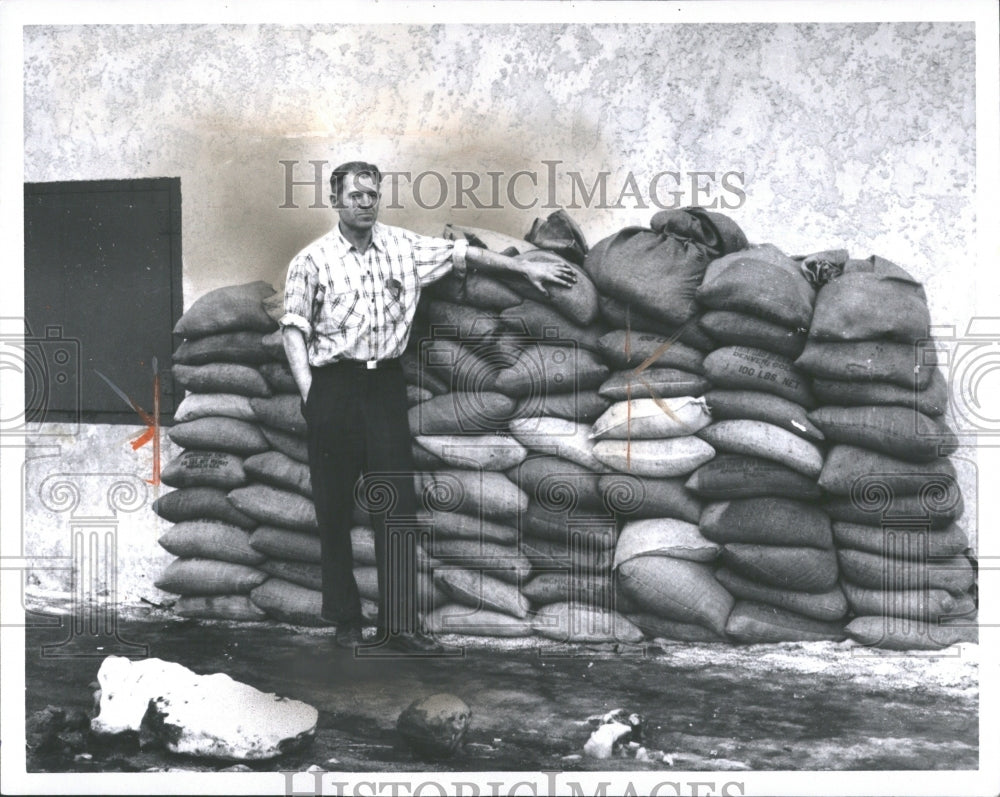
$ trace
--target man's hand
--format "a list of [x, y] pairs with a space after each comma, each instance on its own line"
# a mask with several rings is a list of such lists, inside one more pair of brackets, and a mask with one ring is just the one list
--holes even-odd
[[533, 286], [546, 296], [551, 295], [545, 286], [546, 282], [571, 288], [577, 281], [577, 274], [568, 264], [545, 259], [533, 260], [528, 258], [519, 261], [520, 271]]
[[469, 246], [466, 255], [467, 264], [488, 273], [512, 273], [521, 275], [546, 297], [550, 295], [545, 283], [561, 285], [565, 287], [572, 287], [577, 281], [577, 274], [567, 262], [550, 257], [539, 256], [536, 260], [529, 253], [521, 260], [484, 249], [480, 247]]

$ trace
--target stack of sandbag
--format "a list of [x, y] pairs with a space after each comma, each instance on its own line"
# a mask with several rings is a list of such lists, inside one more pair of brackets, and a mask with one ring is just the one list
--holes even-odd
[[829, 496], [824, 505], [832, 518], [843, 589], [855, 617], [846, 629], [852, 638], [865, 644], [894, 648], [939, 648], [965, 638], [970, 629], [940, 624], [943, 618], [958, 618], [968, 626], [975, 612], [973, 566], [967, 554], [968, 540], [956, 522], [962, 515], [963, 501], [948, 454], [955, 449], [955, 439], [942, 417], [947, 407], [947, 386], [929, 335], [930, 316], [923, 287], [902, 268], [876, 255], [864, 260], [847, 259], [846, 253], [818, 293], [807, 345], [795, 364], [812, 376], [812, 388], [821, 406], [808, 415], [831, 444], [818, 482]]
[[177, 488], [160, 496], [152, 507], [161, 517], [175, 524], [158, 540], [165, 549], [178, 557], [156, 580], [158, 588], [180, 595], [174, 609], [183, 616], [243, 620], [266, 620], [267, 614], [251, 600], [250, 593], [269, 578], [262, 568], [267, 557], [249, 543], [258, 520], [233, 504], [228, 497], [230, 491], [245, 489], [251, 481], [245, 463], [269, 449], [269, 444], [259, 428], [251, 402], [272, 396], [272, 391], [258, 368], [270, 359], [262, 344], [262, 336], [278, 327], [263, 307], [263, 301], [275, 291], [264, 282], [215, 289], [195, 302], [178, 322], [173, 332], [185, 338], [176, 349], [172, 374], [177, 386], [190, 392], [175, 412], [174, 425], [167, 434], [184, 451], [164, 467], [161, 475], [164, 485]]
[[721, 546], [721, 565], [715, 577], [738, 599], [724, 629], [729, 638], [743, 643], [844, 638], [841, 621], [848, 611], [846, 601], [838, 586], [838, 570], [829, 516], [817, 503], [821, 494], [817, 481], [823, 462], [823, 434], [806, 415], [816, 405], [806, 377], [792, 362], [803, 348], [813, 310], [814, 290], [798, 263], [768, 243], [721, 257], [710, 264], [696, 296], [706, 310], [699, 324], [718, 343], [704, 358], [704, 372], [711, 388], [704, 394], [714, 422], [698, 433], [718, 451], [717, 457], [697, 470], [686, 485], [706, 501], [698, 524], [702, 535]]

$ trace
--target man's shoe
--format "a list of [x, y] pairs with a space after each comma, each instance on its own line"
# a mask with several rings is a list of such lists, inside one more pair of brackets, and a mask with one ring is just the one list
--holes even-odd
[[361, 629], [358, 625], [342, 624], [337, 627], [336, 632], [335, 639], [337, 646], [342, 648], [353, 649], [363, 644], [363, 638]]
[[400, 652], [425, 655], [444, 652], [444, 648], [432, 637], [422, 632], [418, 631], [411, 633], [401, 633], [389, 636], [388, 645], [393, 649]]

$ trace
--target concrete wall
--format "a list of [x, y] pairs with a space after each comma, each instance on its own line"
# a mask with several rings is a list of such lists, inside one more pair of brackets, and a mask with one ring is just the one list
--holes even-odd
[[[683, 204], [725, 201], [752, 241], [771, 241], [793, 254], [841, 246], [860, 258], [876, 252], [903, 265], [926, 283], [934, 323], [966, 327], [976, 296], [974, 28], [971, 23], [889, 23], [881, 24], [603, 25], [165, 26], [30, 27], [25, 30], [25, 180], [50, 181], [181, 176], [185, 306], [212, 287], [261, 278], [280, 288], [289, 257], [331, 225], [331, 210], [311, 208], [313, 188], [294, 188], [298, 209], [286, 208], [285, 161], [295, 161], [298, 181], [311, 177], [310, 159], [334, 163], [362, 156], [392, 170], [443, 174], [450, 193], [439, 207], [420, 207], [409, 182], [401, 181], [399, 208], [386, 208], [382, 219], [436, 235], [447, 220], [522, 234], [554, 195], [557, 205], [572, 202], [573, 171], [588, 188], [606, 171], [610, 205], [633, 176], [639, 196], [624, 196], [621, 209], [578, 200], [572, 212], [592, 243], [626, 224], [646, 223], [651, 215], [649, 182], [660, 171], [681, 173], [681, 185], [661, 180], [659, 199]], [[127, 445], [132, 429], [95, 427], [61, 440], [58, 456], [28, 464], [28, 496], [50, 472], [80, 462], [99, 462], [102, 472], [148, 473]], [[149, 591], [149, 572], [168, 560], [156, 549], [153, 513], [136, 512], [123, 521], [136, 526], [119, 535], [119, 554], [129, 576], [126, 592], [132, 599]], [[455, 172], [499, 172], [500, 208], [456, 207]], [[54, 553], [65, 550], [65, 537], [38, 506], [29, 524], [31, 547]], [[518, 169], [537, 173], [537, 187], [520, 177], [515, 198], [530, 208], [513, 207], [505, 192]], [[423, 181], [422, 205], [437, 205], [437, 181]], [[709, 193], [694, 195], [688, 174], [710, 172], [699, 180]], [[963, 483], [974, 496], [972, 464], [963, 467]], [[723, 173], [745, 194], [745, 202], [721, 183]], [[490, 205], [489, 189], [477, 192]]]

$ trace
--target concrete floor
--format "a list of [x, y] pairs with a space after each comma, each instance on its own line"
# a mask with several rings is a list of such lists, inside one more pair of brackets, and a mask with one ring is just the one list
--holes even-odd
[[[672, 768], [695, 771], [742, 770], [954, 770], [978, 768], [979, 689], [976, 645], [949, 648], [945, 656], [907, 655], [861, 650], [849, 644], [814, 643], [749, 646], [662, 644], [617, 651], [604, 647], [563, 649], [537, 639], [494, 645], [467, 646], [460, 656], [426, 660], [361, 660], [335, 648], [331, 632], [278, 625], [183, 621], [155, 610], [119, 622], [119, 637], [148, 646], [148, 655], [182, 663], [200, 673], [223, 671], [258, 688], [306, 701], [320, 710], [316, 740], [305, 749], [252, 767], [261, 771], [304, 770], [311, 766], [347, 772], [563, 770], [665, 770], [669, 765], [625, 759], [602, 761], [579, 757], [591, 730], [586, 717], [621, 707], [645, 716], [643, 744], [672, 755]], [[43, 646], [66, 639], [66, 626], [26, 629], [26, 713], [49, 706], [90, 710], [92, 682], [106, 650], [75, 656], [43, 655]], [[459, 695], [471, 708], [474, 717], [462, 751], [445, 762], [421, 762], [400, 744], [394, 728], [399, 713], [414, 699], [444, 690]], [[91, 761], [29, 759], [28, 771], [144, 771], [150, 769], [220, 770], [230, 764], [147, 752], [97, 752]]]

